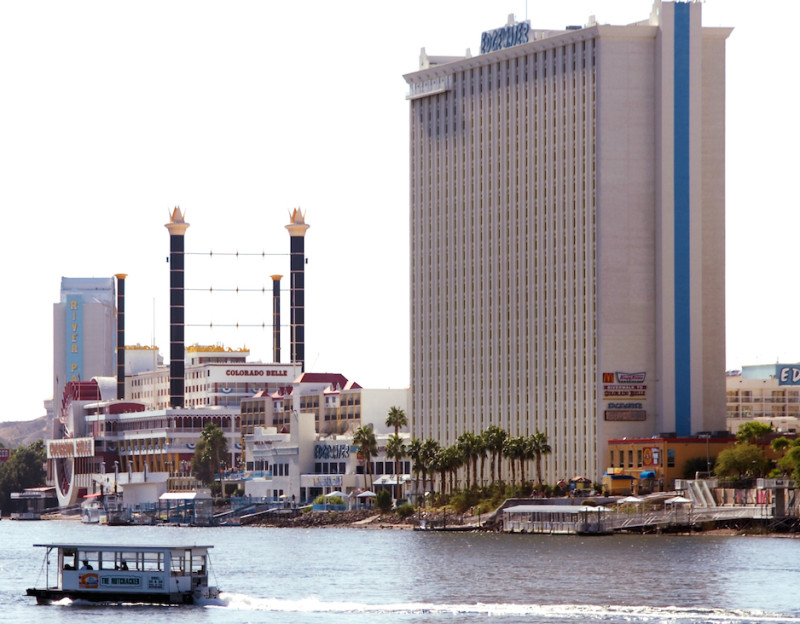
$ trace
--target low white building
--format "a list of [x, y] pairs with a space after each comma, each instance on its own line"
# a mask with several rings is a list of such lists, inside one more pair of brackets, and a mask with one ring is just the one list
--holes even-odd
[[[256, 428], [255, 432], [244, 436], [248, 470], [242, 476], [245, 495], [299, 504], [311, 503], [318, 496], [336, 492], [354, 496], [363, 491], [385, 487], [394, 493], [397, 479], [394, 474], [395, 461], [386, 456], [386, 445], [392, 433], [376, 433], [378, 453], [371, 461], [368, 475], [357, 446], [353, 445], [353, 434], [317, 435], [314, 428], [314, 413], [294, 413], [288, 433], [281, 433], [274, 427]], [[410, 479], [410, 461], [404, 458], [400, 463], [400, 483], [407, 483]], [[400, 436], [407, 442], [410, 434], [401, 432]]]

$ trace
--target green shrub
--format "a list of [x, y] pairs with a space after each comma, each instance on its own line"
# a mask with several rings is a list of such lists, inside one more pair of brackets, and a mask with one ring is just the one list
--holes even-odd
[[399, 506], [396, 510], [398, 515], [401, 519], [405, 519], [411, 516], [415, 513], [415, 509], [413, 505], [409, 503], [406, 503]]
[[391, 494], [388, 490], [382, 489], [377, 492], [375, 500], [375, 505], [378, 510], [384, 513], [389, 512], [392, 507], [392, 499]]

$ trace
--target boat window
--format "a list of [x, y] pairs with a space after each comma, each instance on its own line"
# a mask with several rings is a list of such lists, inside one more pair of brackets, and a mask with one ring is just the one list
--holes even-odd
[[172, 574], [176, 575], [180, 575], [184, 574], [190, 564], [191, 551], [186, 551], [182, 552], [178, 551], [171, 551], [171, 563], [170, 565]]
[[193, 574], [198, 575], [202, 575], [206, 574], [206, 559], [205, 555], [195, 555], [192, 559], [192, 568]]
[[120, 570], [137, 570], [139, 569], [137, 553], [133, 552], [115, 552], [115, 569]]
[[145, 552], [141, 554], [141, 569], [145, 571], [163, 571], [164, 567], [163, 560], [163, 553], [157, 552]]
[[78, 557], [79, 569], [101, 569], [101, 564], [100, 553], [97, 551], [78, 551]]
[[78, 568], [77, 550], [73, 548], [68, 548], [63, 550], [63, 569], [68, 570], [74, 570]]

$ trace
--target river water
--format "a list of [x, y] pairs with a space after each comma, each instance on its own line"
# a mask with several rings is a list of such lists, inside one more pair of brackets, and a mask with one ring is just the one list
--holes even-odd
[[[414, 532], [409, 530], [330, 528], [300, 529], [89, 526], [75, 521], [0, 522], [0, 621], [42, 624], [112, 622], [121, 617], [120, 624], [152, 624], [163, 621], [197, 624], [259, 623], [351, 623], [526, 622], [538, 624], [582, 622], [669, 624], [800, 622], [800, 539], [763, 537], [683, 536], [559, 536]], [[199, 606], [88, 605], [67, 601], [42, 607], [24, 595], [27, 587], [43, 585], [43, 550], [31, 544], [60, 541], [130, 544], [213, 544], [211, 572], [222, 593], [219, 603]]]

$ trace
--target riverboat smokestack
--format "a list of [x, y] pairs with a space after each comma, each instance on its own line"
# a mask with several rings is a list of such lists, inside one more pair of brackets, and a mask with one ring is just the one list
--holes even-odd
[[305, 371], [304, 362], [305, 358], [304, 329], [304, 270], [306, 261], [304, 250], [304, 238], [307, 230], [310, 226], [304, 222], [304, 215], [298, 207], [291, 212], [291, 223], [285, 227], [290, 232], [290, 309], [291, 363], [296, 363], [300, 365], [301, 372]]
[[273, 281], [273, 295], [272, 299], [273, 305], [273, 317], [272, 321], [273, 331], [273, 363], [279, 363], [281, 355], [280, 350], [280, 281], [283, 275], [272, 275], [271, 278]]
[[124, 394], [125, 390], [125, 284], [126, 274], [119, 273], [115, 275], [117, 282], [117, 344], [116, 348], [117, 362], [117, 399], [122, 400], [125, 398]]
[[184, 238], [186, 230], [190, 224], [185, 222], [184, 216], [179, 207], [175, 207], [171, 215], [170, 223], [164, 225], [170, 233], [170, 254], [169, 258], [170, 268], [170, 408], [184, 407], [185, 385], [184, 304]]

